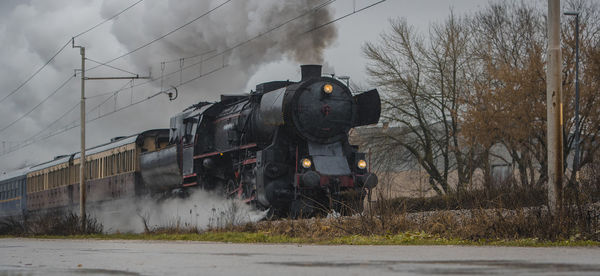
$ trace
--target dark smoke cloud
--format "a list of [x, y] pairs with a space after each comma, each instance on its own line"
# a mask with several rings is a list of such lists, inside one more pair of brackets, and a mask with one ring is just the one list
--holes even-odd
[[[323, 0], [265, 1], [255, 0], [253, 1], [233, 1], [193, 24], [161, 41], [143, 54], [135, 55], [132, 60], [139, 70], [150, 68], [157, 74], [160, 70], [159, 64], [165, 60], [195, 55], [211, 50], [216, 51], [204, 56], [208, 57], [224, 51], [250, 38], [254, 37], [299, 15], [323, 2]], [[333, 19], [328, 7], [324, 7], [299, 18], [276, 30], [252, 42], [207, 62], [207, 67], [216, 66], [223, 62], [239, 70], [232, 90], [240, 89], [245, 86], [245, 82], [261, 65], [288, 57], [293, 59], [300, 64], [309, 63], [323, 63], [323, 50], [333, 43], [337, 36], [335, 27], [330, 25], [306, 34], [305, 32]], [[157, 2], [144, 2], [144, 6], [134, 10], [131, 16], [121, 18], [112, 28], [112, 32], [120, 43], [130, 50], [137, 48], [141, 41], [148, 41], [163, 34], [180, 23], [188, 21], [218, 5], [224, 1], [161, 1]], [[105, 17], [115, 12], [112, 3], [117, 1], [104, 1], [102, 13]], [[180, 64], [176, 62], [165, 65], [168, 70], [176, 70]], [[184, 61], [184, 65], [197, 62], [199, 58]], [[199, 72], [186, 73], [191, 77]]]

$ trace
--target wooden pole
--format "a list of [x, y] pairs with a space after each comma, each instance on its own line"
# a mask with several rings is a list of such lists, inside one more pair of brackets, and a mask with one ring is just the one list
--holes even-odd
[[561, 69], [562, 61], [560, 45], [560, 0], [548, 0], [548, 29], [547, 70], [547, 141], [548, 163], [548, 203], [551, 212], [556, 213], [562, 204], [563, 160], [563, 120], [562, 112], [563, 108], [562, 97], [562, 90]]

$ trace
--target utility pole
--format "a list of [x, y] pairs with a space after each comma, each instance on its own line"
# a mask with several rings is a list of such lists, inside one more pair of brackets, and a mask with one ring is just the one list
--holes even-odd
[[84, 233], [86, 230], [86, 196], [85, 173], [85, 106], [85, 47], [79, 46], [75, 46], [73, 37], [72, 42], [72, 48], [80, 48], [81, 62], [81, 88], [80, 111], [80, 139], [81, 143], [80, 152], [80, 161], [79, 184], [80, 184], [79, 189], [80, 200], [79, 203], [80, 208], [81, 228]]
[[562, 112], [563, 108], [562, 97], [562, 90], [561, 69], [562, 61], [560, 45], [560, 0], [548, 0], [548, 21], [547, 78], [547, 141], [548, 163], [548, 201], [550, 212], [557, 214], [562, 204], [563, 168], [563, 131]]
[[80, 120], [81, 138], [80, 161], [80, 173], [79, 178], [80, 190], [80, 199], [79, 203], [80, 207], [80, 214], [82, 231], [86, 232], [86, 196], [85, 173], [85, 165], [86, 161], [85, 148], [85, 121], [86, 123], [85, 114], [85, 80], [99, 80], [122, 79], [150, 79], [150, 77], [140, 77], [137, 75], [134, 77], [109, 77], [91, 78], [85, 77], [85, 47], [81, 46], [75, 46], [74, 39], [72, 37], [72, 48], [80, 48], [81, 60], [81, 83]]

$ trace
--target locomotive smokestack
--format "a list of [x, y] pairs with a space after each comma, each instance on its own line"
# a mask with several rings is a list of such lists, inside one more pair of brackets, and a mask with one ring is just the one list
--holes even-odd
[[301, 65], [301, 81], [303, 81], [307, 80], [311, 78], [316, 78], [321, 77], [321, 72], [322, 66], [320, 65]]

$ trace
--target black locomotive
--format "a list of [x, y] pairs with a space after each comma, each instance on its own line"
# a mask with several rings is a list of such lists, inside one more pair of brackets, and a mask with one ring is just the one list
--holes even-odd
[[228, 196], [241, 198], [262, 208], [268, 208], [278, 215], [309, 216], [319, 211], [334, 210], [343, 213], [362, 210], [365, 193], [377, 184], [377, 176], [369, 172], [364, 152], [358, 152], [358, 147], [349, 144], [348, 133], [352, 127], [378, 123], [381, 109], [380, 100], [377, 89], [353, 96], [349, 88], [335, 78], [321, 76], [321, 65], [301, 65], [302, 79], [298, 82], [276, 81], [259, 84], [252, 93], [241, 95], [222, 95], [220, 102], [212, 103], [202, 102], [190, 107], [170, 120], [169, 146], [161, 150], [140, 154], [140, 170], [145, 187], [154, 191], [177, 192], [185, 194], [192, 188], [219, 189]]

